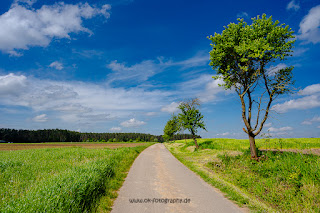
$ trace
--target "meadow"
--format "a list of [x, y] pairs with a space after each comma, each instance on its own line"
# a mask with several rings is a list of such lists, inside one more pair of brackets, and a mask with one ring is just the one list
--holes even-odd
[[124, 147], [132, 147], [139, 146], [147, 144], [148, 143], [141, 142], [137, 143], [119, 142], [92, 142], [88, 143], [84, 142], [49, 142], [45, 143], [0, 143], [0, 151], [3, 150], [8, 150], [6, 151], [15, 150], [35, 149], [56, 148], [79, 147], [87, 148], [91, 149], [104, 148], [108, 148], [112, 149]]
[[140, 146], [111, 149], [106, 148], [90, 149], [78, 147], [34, 149], [11, 151], [0, 151], [0, 212], [106, 212], [110, 211], [113, 201], [117, 196], [116, 192], [121, 186], [131, 165], [140, 152], [154, 143], [139, 143]]
[[203, 179], [219, 189], [230, 199], [233, 200], [241, 206], [256, 212], [320, 212], [320, 157], [316, 151], [320, 149], [320, 139], [316, 138], [295, 138], [291, 139], [258, 139], [256, 143], [260, 150], [258, 155], [262, 156], [259, 161], [251, 160], [248, 140], [226, 139], [199, 139], [199, 149], [195, 149], [194, 142], [190, 140], [182, 141], [178, 141], [175, 143], [166, 143], [166, 147], [183, 163], [192, 170], [200, 175]]

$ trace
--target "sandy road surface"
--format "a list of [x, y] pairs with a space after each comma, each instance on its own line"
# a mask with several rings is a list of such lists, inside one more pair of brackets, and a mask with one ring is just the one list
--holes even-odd
[[[198, 212], [196, 213], [216, 212], [231, 213], [242, 212], [237, 206], [217, 192], [214, 188], [205, 182], [182, 164], [167, 150], [163, 144], [155, 144], [142, 152], [134, 162], [114, 204], [112, 213], [162, 213], [166, 212], [179, 213]], [[142, 202], [143, 203], [134, 203], [132, 202]]]

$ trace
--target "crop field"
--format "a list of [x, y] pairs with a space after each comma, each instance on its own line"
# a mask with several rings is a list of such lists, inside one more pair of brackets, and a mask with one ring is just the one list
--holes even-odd
[[[14, 151], [0, 151], [0, 212], [89, 212], [93, 211], [100, 212], [109, 212], [112, 205], [113, 199], [117, 196], [116, 191], [120, 188], [128, 170], [136, 157], [140, 152], [154, 143], [139, 143], [140, 146], [132, 147], [126, 147], [114, 149], [88, 149], [80, 147], [53, 148], [20, 150]], [[127, 144], [121, 144], [122, 147]]]
[[295, 138], [291, 139], [260, 139], [256, 141], [257, 146], [264, 151], [259, 151], [259, 155], [262, 156], [259, 161], [251, 160], [248, 140], [227, 139], [199, 139], [199, 150], [195, 149], [194, 143], [190, 140], [173, 143], [166, 143], [166, 147], [183, 163], [192, 170], [200, 175], [203, 179], [219, 189], [229, 198], [233, 200], [241, 206], [247, 207], [253, 211], [262, 212], [320, 212], [320, 158], [318, 151], [320, 147], [320, 139], [316, 138], [304, 139], [306, 138]]
[[129, 142], [123, 143], [98, 143], [92, 142], [88, 143], [80, 142], [58, 142], [56, 143], [0, 143], [0, 150], [16, 150], [35, 149], [56, 148], [80, 147], [87, 148], [97, 149], [100, 148], [108, 148], [112, 149], [124, 147], [133, 147], [146, 145], [148, 143], [127, 143]]

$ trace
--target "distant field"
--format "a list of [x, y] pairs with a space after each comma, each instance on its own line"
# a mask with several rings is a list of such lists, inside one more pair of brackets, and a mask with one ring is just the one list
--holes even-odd
[[92, 142], [88, 143], [78, 142], [60, 142], [54, 143], [50, 142], [52, 143], [0, 143], [0, 150], [3, 151], [16, 150], [35, 149], [56, 148], [80, 147], [87, 148], [95, 149], [104, 148], [108, 148], [112, 149], [124, 147], [133, 147], [146, 145], [148, 143], [128, 143], [130, 142], [122, 143], [96, 143]]
[[[116, 191], [121, 187], [127, 172], [134, 160], [140, 152], [154, 143], [138, 143], [134, 144], [116, 144], [120, 146], [130, 145], [135, 147], [127, 147], [116, 149], [87, 149], [79, 147], [68, 147], [61, 149], [50, 148], [46, 149], [17, 150], [12, 152], [8, 151], [0, 151], [0, 212], [90, 212], [94, 211], [101, 212], [106, 212], [110, 211], [113, 200], [117, 196]], [[99, 144], [92, 144], [93, 147]], [[115, 144], [105, 144], [110, 146]]]
[[256, 140], [256, 144], [262, 152], [257, 152], [263, 157], [258, 161], [252, 160], [250, 156], [249, 145], [249, 140], [225, 139], [199, 139], [199, 149], [195, 150], [194, 142], [190, 140], [182, 140], [175, 143], [166, 143], [166, 147], [183, 163], [192, 170], [201, 176], [205, 180], [221, 190], [229, 198], [235, 201], [241, 206], [245, 206], [256, 212], [320, 212], [320, 157], [318, 152], [320, 147], [320, 138], [292, 138], [290, 139], [262, 139]]

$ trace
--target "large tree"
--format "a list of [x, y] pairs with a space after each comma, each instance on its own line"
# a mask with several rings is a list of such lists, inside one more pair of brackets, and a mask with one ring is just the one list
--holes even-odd
[[198, 108], [200, 105], [200, 103], [198, 99], [192, 99], [179, 103], [181, 104], [177, 107], [182, 111], [178, 115], [179, 122], [181, 126], [182, 129], [186, 129], [189, 130], [192, 135], [196, 148], [199, 148], [196, 138], [196, 134], [199, 128], [206, 130], [205, 125], [203, 119], [204, 116], [201, 114]]
[[291, 91], [290, 87], [293, 83], [292, 76], [292, 72], [293, 66], [288, 67], [281, 64], [281, 66], [274, 66], [278, 62], [284, 60], [291, 54], [294, 42], [295, 42], [292, 30], [284, 24], [279, 24], [279, 21], [273, 21], [271, 16], [267, 18], [265, 14], [252, 19], [252, 24], [248, 25], [243, 19], [238, 19], [238, 23], [231, 23], [225, 28], [221, 34], [215, 33], [215, 35], [208, 37], [211, 41], [212, 50], [210, 52], [210, 64], [217, 74], [216, 79], [221, 78], [224, 82], [225, 89], [234, 89], [240, 98], [242, 109], [242, 116], [245, 126], [243, 129], [249, 136], [251, 155], [252, 158], [257, 158], [255, 142], [255, 138], [261, 131], [268, 117], [272, 102], [280, 95]]

